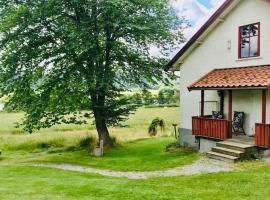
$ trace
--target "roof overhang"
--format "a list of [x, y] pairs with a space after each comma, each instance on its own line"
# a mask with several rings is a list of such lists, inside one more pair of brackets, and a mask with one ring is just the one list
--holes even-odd
[[229, 68], [215, 69], [211, 71], [189, 86], [188, 88], [191, 92], [191, 90], [248, 90], [252, 89], [255, 90], [270, 89], [270, 65], [262, 65], [258, 66], [241, 67], [233, 68]]

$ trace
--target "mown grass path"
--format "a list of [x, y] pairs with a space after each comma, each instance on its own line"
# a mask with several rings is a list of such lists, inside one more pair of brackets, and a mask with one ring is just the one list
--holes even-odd
[[82, 172], [87, 173], [91, 173], [112, 177], [124, 177], [130, 179], [146, 179], [156, 177], [167, 177], [185, 175], [195, 175], [203, 173], [210, 173], [225, 172], [232, 171], [233, 169], [233, 165], [228, 163], [223, 162], [205, 158], [197, 161], [190, 165], [183, 166], [170, 169], [157, 171], [147, 172], [136, 172], [132, 171], [128, 172], [115, 171], [109, 170], [99, 169], [87, 167], [75, 165], [65, 164], [40, 164], [36, 166], [43, 167], [52, 168], [65, 170]]
[[0, 199], [3, 200], [142, 200], [235, 200], [251, 200], [270, 199], [270, 190], [268, 186], [270, 181], [270, 166], [260, 161], [254, 161], [239, 164], [241, 169], [231, 172], [223, 172], [211, 174], [204, 174], [187, 176], [165, 177], [160, 177], [136, 180], [124, 178], [112, 177], [108, 177], [95, 174], [40, 167], [22, 166], [0, 166]]

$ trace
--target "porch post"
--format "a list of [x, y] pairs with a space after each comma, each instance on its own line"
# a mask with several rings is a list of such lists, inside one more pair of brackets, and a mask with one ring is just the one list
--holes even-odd
[[200, 112], [202, 118], [203, 116], [204, 118], [204, 90], [201, 90], [201, 114]]
[[232, 121], [232, 90], [229, 90], [228, 93], [228, 120], [231, 121]]
[[224, 90], [220, 90], [219, 89], [218, 94], [220, 98], [220, 111], [223, 115], [224, 113]]
[[266, 97], [267, 99], [266, 94], [266, 90], [262, 90], [262, 123], [265, 124], [266, 124]]

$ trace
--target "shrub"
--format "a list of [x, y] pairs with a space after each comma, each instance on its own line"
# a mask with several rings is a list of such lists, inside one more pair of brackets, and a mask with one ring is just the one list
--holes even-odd
[[65, 151], [72, 152], [76, 151], [77, 150], [79, 149], [75, 146], [70, 146], [66, 148]]
[[176, 142], [173, 142], [167, 145], [165, 149], [165, 152], [171, 153], [175, 152], [190, 153], [196, 153], [196, 150], [194, 148], [188, 147], [182, 147], [178, 141], [174, 141]]
[[163, 119], [159, 118], [155, 118], [151, 123], [148, 129], [148, 132], [150, 136], [156, 136], [158, 131], [158, 128], [159, 126], [162, 132], [165, 128], [165, 123]]
[[80, 148], [82, 149], [93, 150], [95, 146], [96, 140], [93, 136], [85, 136], [87, 137], [80, 138], [78, 142], [79, 149]]
[[117, 144], [117, 138], [113, 136], [110, 136], [113, 147], [114, 146], [118, 145]]

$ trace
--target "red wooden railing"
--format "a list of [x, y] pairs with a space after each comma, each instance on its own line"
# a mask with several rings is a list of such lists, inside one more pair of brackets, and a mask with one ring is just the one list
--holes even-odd
[[231, 137], [231, 122], [227, 120], [220, 119], [216, 119], [203, 117], [192, 117], [192, 131], [193, 135], [200, 136], [208, 138], [212, 138], [216, 139], [225, 140]]
[[264, 148], [269, 148], [270, 146], [270, 125], [268, 124], [256, 123], [255, 126], [255, 142], [256, 146], [258, 146]]

